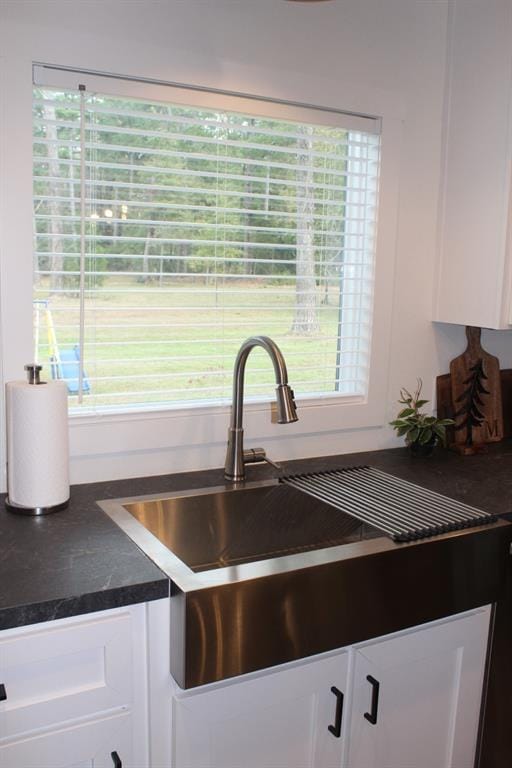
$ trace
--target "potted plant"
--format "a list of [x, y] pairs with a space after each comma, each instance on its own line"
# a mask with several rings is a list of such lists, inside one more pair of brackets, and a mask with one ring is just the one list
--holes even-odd
[[396, 431], [398, 436], [403, 436], [408, 447], [413, 455], [429, 456], [437, 445], [440, 441], [445, 446], [446, 438], [446, 427], [454, 424], [453, 419], [441, 419], [421, 412], [421, 408], [430, 401], [420, 398], [422, 386], [422, 380], [418, 378], [416, 391], [412, 394], [405, 388], [400, 389], [400, 398], [398, 402], [404, 406], [397, 415], [396, 419], [389, 423]]

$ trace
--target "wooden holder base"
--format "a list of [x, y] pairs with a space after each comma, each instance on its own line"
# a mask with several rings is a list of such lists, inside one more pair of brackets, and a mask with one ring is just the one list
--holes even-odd
[[449, 446], [450, 450], [452, 450], [457, 453], [464, 456], [480, 454], [487, 453], [488, 449], [487, 444], [484, 443], [474, 444], [470, 446], [467, 446], [463, 444], [451, 443]]

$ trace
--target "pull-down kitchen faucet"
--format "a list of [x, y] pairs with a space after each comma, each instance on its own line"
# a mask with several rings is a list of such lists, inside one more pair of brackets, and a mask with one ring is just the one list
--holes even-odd
[[282, 353], [273, 340], [266, 336], [255, 336], [247, 339], [241, 346], [236, 358], [233, 377], [233, 397], [225, 467], [225, 478], [230, 481], [238, 482], [245, 479], [245, 464], [268, 460], [264, 449], [260, 448], [251, 449], [244, 451], [243, 446], [243, 396], [245, 365], [249, 354], [254, 347], [259, 346], [263, 347], [269, 355], [274, 367], [276, 383], [276, 401], [278, 416], [278, 423], [286, 424], [298, 421], [293, 391], [288, 384], [288, 378], [286, 366]]

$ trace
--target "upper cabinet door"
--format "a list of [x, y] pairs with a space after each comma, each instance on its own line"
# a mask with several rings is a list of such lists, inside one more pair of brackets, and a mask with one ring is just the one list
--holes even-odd
[[348, 767], [356, 768], [472, 768], [474, 763], [487, 644], [490, 610], [486, 608], [472, 614], [421, 629], [411, 630], [385, 640], [360, 647], [356, 656]]
[[346, 691], [348, 653], [340, 653], [335, 656], [294, 666], [288, 669], [220, 686], [204, 693], [191, 692], [175, 698], [173, 707], [175, 740], [173, 767], [178, 768], [340, 768], [344, 731], [344, 699]]
[[443, 145], [444, 154], [441, 175], [438, 281], [433, 320], [492, 328], [507, 328], [511, 325], [512, 259], [510, 238], [512, 162], [512, 44], [512, 5], [509, 0], [494, 0], [490, 3], [455, 0], [449, 26]]

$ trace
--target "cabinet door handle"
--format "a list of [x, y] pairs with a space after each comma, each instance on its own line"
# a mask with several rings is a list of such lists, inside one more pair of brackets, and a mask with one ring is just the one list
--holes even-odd
[[116, 750], [111, 753], [111, 757], [113, 761], [114, 768], [122, 768], [122, 762]]
[[368, 720], [371, 724], [375, 725], [377, 722], [378, 711], [379, 697], [379, 693], [380, 685], [378, 681], [370, 675], [367, 675], [366, 680], [371, 684], [372, 688], [371, 711], [364, 713], [364, 718]]
[[5, 686], [4, 684], [0, 684], [0, 701], [4, 701], [7, 700], [7, 695], [6, 691]]
[[344, 697], [342, 692], [336, 687], [332, 686], [330, 690], [336, 696], [336, 700], [335, 721], [333, 725], [329, 725], [328, 728], [329, 732], [332, 733], [335, 738], [340, 738], [341, 734], [342, 719], [343, 711], [343, 703]]

